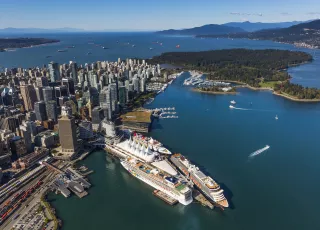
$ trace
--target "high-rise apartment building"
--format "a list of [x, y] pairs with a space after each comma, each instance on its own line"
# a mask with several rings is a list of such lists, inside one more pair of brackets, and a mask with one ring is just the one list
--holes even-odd
[[53, 100], [53, 88], [48, 86], [46, 88], [45, 86], [42, 90], [43, 94], [43, 100], [46, 102]]
[[20, 87], [21, 93], [24, 103], [25, 108], [27, 111], [31, 111], [34, 110], [34, 104], [37, 100], [37, 97], [35, 89], [33, 86], [34, 85], [21, 85]]
[[59, 80], [60, 80], [60, 72], [58, 63], [52, 62], [51, 61], [48, 65], [49, 73], [51, 81], [51, 82], [55, 82]]
[[51, 100], [51, 101], [46, 102], [46, 111], [48, 119], [50, 119], [56, 122], [58, 117], [57, 102], [55, 100]]
[[38, 121], [44, 121], [48, 119], [47, 116], [46, 110], [46, 106], [44, 101], [40, 101], [35, 103], [35, 110], [34, 108], [36, 116], [36, 117]]

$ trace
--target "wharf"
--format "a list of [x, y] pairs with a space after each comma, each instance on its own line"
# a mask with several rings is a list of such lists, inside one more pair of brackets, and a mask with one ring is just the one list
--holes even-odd
[[128, 155], [124, 153], [123, 152], [125, 151], [120, 149], [115, 146], [110, 145], [106, 144], [106, 146], [105, 150], [112, 155], [118, 157], [120, 159], [125, 159]]
[[211, 209], [214, 209], [214, 205], [205, 198], [204, 195], [201, 194], [198, 190], [194, 189], [193, 190], [193, 195], [194, 199], [200, 203], [202, 205], [207, 207]]
[[82, 176], [86, 176], [91, 174], [94, 173], [94, 170], [90, 170], [90, 171], [82, 173], [81, 174]]
[[154, 195], [164, 201], [168, 204], [170, 205], [174, 205], [178, 203], [178, 200], [176, 200], [166, 194], [159, 190], [155, 190], [153, 191], [153, 195]]

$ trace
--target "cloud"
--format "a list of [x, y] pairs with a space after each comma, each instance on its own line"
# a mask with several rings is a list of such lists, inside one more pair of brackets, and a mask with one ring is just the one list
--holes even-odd
[[320, 12], [309, 12], [306, 14], [311, 15], [320, 15]]
[[279, 14], [283, 15], [281, 16], [286, 16], [291, 15], [291, 14], [287, 12], [283, 12]]
[[263, 16], [262, 13], [248, 13], [234, 12], [233, 12], [228, 13], [232, 15], [247, 16]]

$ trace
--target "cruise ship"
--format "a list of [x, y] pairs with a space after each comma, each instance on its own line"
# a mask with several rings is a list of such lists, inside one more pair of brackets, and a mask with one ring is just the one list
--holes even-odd
[[171, 156], [171, 159], [172, 163], [178, 167], [182, 173], [192, 180], [194, 183], [204, 194], [208, 198], [213, 202], [218, 205], [224, 207], [229, 207], [229, 206], [228, 202], [223, 193], [223, 188], [222, 190], [217, 182], [216, 182], [210, 177], [204, 174], [199, 168], [194, 165], [191, 164], [185, 157], [180, 154], [175, 154]]
[[158, 152], [162, 154], [165, 154], [170, 155], [171, 153], [168, 149], [163, 146], [162, 143], [156, 140], [151, 137], [146, 137], [141, 134], [137, 133], [134, 133], [133, 136], [133, 141], [135, 141], [144, 145], [146, 145], [150, 146], [151, 150]]
[[160, 169], [148, 164], [130, 157], [125, 160], [121, 161], [122, 166], [131, 174], [135, 177], [146, 183], [154, 188], [163, 192], [169, 196], [177, 200], [184, 205], [189, 205], [193, 201], [191, 189], [186, 185], [177, 177], [168, 174]]

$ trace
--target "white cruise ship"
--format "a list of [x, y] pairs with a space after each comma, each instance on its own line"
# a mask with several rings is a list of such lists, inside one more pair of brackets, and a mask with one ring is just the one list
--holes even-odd
[[229, 207], [229, 204], [223, 193], [224, 190], [220, 188], [219, 184], [210, 177], [204, 174], [199, 168], [194, 165], [191, 164], [185, 157], [180, 154], [175, 154], [171, 156], [171, 159], [172, 163], [176, 165], [180, 170], [185, 175], [192, 180], [197, 187], [212, 201], [216, 204], [217, 204], [223, 207]]
[[156, 140], [151, 137], [147, 137], [142, 135], [143, 134], [135, 133], [132, 136], [132, 140], [137, 142], [143, 145], [148, 145], [151, 150], [158, 152], [162, 154], [165, 154], [170, 155], [171, 153], [168, 149], [164, 147], [162, 143]]
[[172, 176], [161, 170], [153, 166], [133, 158], [128, 158], [128, 159], [121, 161], [122, 166], [131, 174], [135, 177], [146, 183], [154, 188], [163, 192], [169, 196], [177, 200], [184, 205], [189, 205], [193, 201], [191, 189], [186, 185], [181, 182], [177, 177]]

